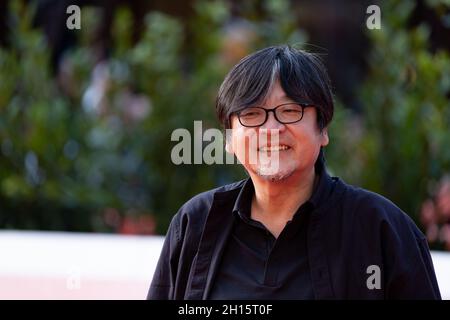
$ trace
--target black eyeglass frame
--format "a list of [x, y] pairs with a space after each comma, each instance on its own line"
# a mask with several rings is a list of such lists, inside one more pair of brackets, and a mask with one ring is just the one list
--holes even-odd
[[[275, 118], [279, 123], [284, 124], [291, 124], [296, 123], [302, 120], [304, 115], [304, 109], [310, 107], [314, 107], [316, 106], [310, 103], [298, 102], [291, 102], [287, 103], [284, 103], [274, 107], [275, 108], [267, 109], [260, 107], [250, 107], [252, 108], [261, 109], [265, 111], [265, 118], [263, 122], [261, 124], [257, 125], [253, 125], [251, 126], [243, 124], [240, 117], [240, 114], [246, 110], [250, 108], [246, 108], [235, 113], [237, 116], [239, 121], [242, 126], [252, 128], [259, 127], [263, 125], [267, 122], [269, 116], [269, 112], [273, 112]], [[276, 111], [279, 108], [286, 105], [298, 105], [302, 107], [302, 113], [300, 119], [298, 120], [286, 122], [280, 121], [277, 116]]]

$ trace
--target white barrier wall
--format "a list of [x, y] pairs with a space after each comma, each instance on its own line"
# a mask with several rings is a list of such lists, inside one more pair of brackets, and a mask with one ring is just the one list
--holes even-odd
[[[145, 299], [147, 292], [160, 252], [164, 238], [155, 236], [129, 236], [102, 234], [63, 233], [57, 232], [34, 232], [0, 231], [0, 299]], [[433, 259], [442, 295], [446, 299], [450, 299], [450, 253], [432, 252]]]
[[125, 236], [104, 234], [61, 233], [57, 232], [24, 232], [0, 231], [0, 299], [145, 299], [148, 289], [164, 239], [163, 237]]

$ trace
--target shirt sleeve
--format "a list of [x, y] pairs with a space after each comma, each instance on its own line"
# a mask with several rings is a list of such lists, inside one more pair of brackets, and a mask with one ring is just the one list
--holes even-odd
[[180, 236], [179, 215], [175, 215], [170, 224], [164, 242], [162, 249], [147, 296], [147, 300], [168, 300], [173, 299], [174, 293], [175, 279], [176, 275], [181, 244]]
[[408, 228], [387, 228], [384, 233], [385, 245], [384, 255], [385, 267], [385, 289], [386, 299], [415, 299], [432, 300], [441, 299], [440, 293], [436, 277], [430, 252], [426, 239], [417, 227], [412, 220], [407, 222]]

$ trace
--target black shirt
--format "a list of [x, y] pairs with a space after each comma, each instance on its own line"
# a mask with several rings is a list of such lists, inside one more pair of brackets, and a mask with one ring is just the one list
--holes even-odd
[[314, 299], [307, 249], [307, 229], [309, 216], [314, 208], [320, 201], [326, 191], [326, 179], [321, 179], [319, 175], [312, 197], [300, 207], [282, 231], [278, 238], [274, 237], [262, 223], [251, 218], [251, 204], [254, 193], [254, 187], [250, 178], [244, 185], [236, 201], [233, 211], [235, 221], [210, 293], [209, 299]]
[[[317, 187], [309, 201], [315, 208], [306, 214], [302, 211], [295, 217], [308, 217], [299, 226], [307, 225], [306, 239], [307, 265], [315, 299], [440, 299], [440, 293], [426, 239], [412, 220], [403, 211], [381, 195], [349, 185], [337, 177], [330, 177], [326, 170], [322, 170]], [[232, 234], [235, 222], [243, 222], [244, 216], [234, 212], [241, 202], [237, 200], [248, 179], [200, 193], [186, 202], [172, 219], [148, 293], [148, 299], [177, 299], [196, 300], [223, 297], [238, 298], [244, 293], [250, 298], [258, 298], [248, 285], [274, 284], [270, 278], [275, 274], [275, 282], [292, 281], [284, 267], [291, 256], [280, 257], [288, 247], [289, 241], [281, 241], [273, 246], [269, 260], [269, 267], [257, 270], [242, 263], [238, 271], [230, 274], [244, 275], [243, 279], [248, 280], [241, 289], [235, 286], [236, 282], [226, 282], [221, 280], [228, 266], [236, 267], [245, 258], [231, 253], [226, 253], [227, 245], [232, 246]], [[374, 275], [366, 271], [373, 265], [380, 267], [377, 277], [381, 277], [381, 288], [368, 287], [368, 279]], [[278, 289], [264, 294], [273, 298], [290, 295], [290, 286], [285, 284]], [[307, 277], [295, 279], [301, 284], [295, 286], [297, 295], [307, 296]], [[298, 254], [298, 259], [291, 259], [297, 262], [305, 255]], [[295, 245], [304, 241], [299, 238]], [[256, 277], [261, 282], [252, 282]], [[280, 265], [276, 270], [277, 260]], [[229, 292], [234, 288], [237, 292]], [[255, 286], [252, 290], [260, 288]]]

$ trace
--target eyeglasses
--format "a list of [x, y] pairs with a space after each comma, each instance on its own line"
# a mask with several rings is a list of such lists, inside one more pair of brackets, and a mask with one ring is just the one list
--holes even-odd
[[275, 107], [271, 109], [267, 109], [259, 107], [249, 107], [243, 110], [236, 113], [241, 124], [246, 127], [257, 127], [261, 126], [266, 122], [268, 118], [269, 112], [273, 112], [275, 119], [279, 122], [283, 124], [290, 124], [298, 122], [302, 120], [305, 108], [314, 106], [307, 103], [285, 103]]

